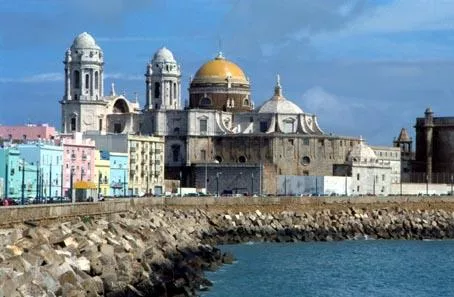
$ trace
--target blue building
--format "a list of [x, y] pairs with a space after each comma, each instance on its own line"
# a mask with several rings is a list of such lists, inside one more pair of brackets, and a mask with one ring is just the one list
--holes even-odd
[[62, 181], [63, 159], [63, 148], [54, 144], [52, 141], [41, 141], [25, 144], [21, 144], [17, 146], [21, 156], [26, 162], [38, 167], [39, 177], [40, 198], [47, 199], [53, 197], [58, 197], [62, 196]]
[[[109, 152], [110, 168], [110, 196], [124, 196], [128, 195], [128, 182], [129, 176], [128, 174], [129, 158], [127, 153], [123, 153]], [[105, 155], [108, 152], [104, 152]]]
[[3, 181], [3, 189], [2, 193], [4, 198], [11, 198], [15, 200], [20, 204], [23, 196], [25, 204], [31, 198], [36, 198], [38, 189], [37, 182], [38, 184], [38, 172], [37, 167], [27, 162], [21, 157], [20, 152], [15, 146], [0, 148], [0, 177]]

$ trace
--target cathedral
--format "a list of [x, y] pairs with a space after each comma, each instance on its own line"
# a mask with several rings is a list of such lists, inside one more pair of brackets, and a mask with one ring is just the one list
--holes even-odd
[[134, 134], [159, 136], [165, 138], [165, 169], [166, 179], [181, 180], [184, 186], [207, 188], [212, 193], [231, 189], [252, 193], [277, 193], [278, 183], [277, 175], [311, 176], [351, 175], [348, 165], [348, 156], [353, 147], [362, 143], [360, 138], [339, 136], [326, 133], [320, 128], [316, 116], [304, 111], [284, 95], [282, 83], [278, 74], [274, 88], [270, 86], [270, 98], [259, 106], [255, 106], [251, 93], [252, 84], [243, 69], [220, 53], [214, 58], [202, 64], [190, 81], [188, 104], [181, 103], [181, 67], [170, 50], [164, 47], [158, 50], [147, 64], [144, 76], [146, 98], [144, 107], [116, 93], [113, 86], [109, 95], [105, 96], [103, 79], [104, 65], [103, 52], [92, 36], [85, 32], [77, 36], [65, 56], [65, 92], [61, 104], [63, 133], [96, 131], [101, 134]]

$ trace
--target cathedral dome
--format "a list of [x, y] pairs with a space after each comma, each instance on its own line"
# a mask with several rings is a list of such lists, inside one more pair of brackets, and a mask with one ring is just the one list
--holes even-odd
[[352, 149], [349, 154], [349, 159], [350, 161], [361, 162], [368, 162], [372, 161], [373, 163], [377, 159], [376, 155], [372, 149], [361, 139], [360, 142], [355, 145]]
[[174, 58], [173, 54], [170, 50], [165, 47], [162, 47], [155, 53], [153, 58], [153, 62], [176, 62]]
[[72, 46], [72, 48], [79, 48], [77, 49], [90, 48], [99, 49], [99, 47], [96, 43], [94, 38], [88, 33], [86, 32], [84, 32], [80, 34], [74, 39]]
[[303, 110], [291, 101], [286, 99], [282, 94], [282, 87], [281, 89], [279, 74], [277, 77], [277, 83], [275, 89], [274, 96], [264, 103], [258, 110], [259, 113], [267, 113], [288, 114], [302, 114]]
[[248, 80], [243, 71], [239, 66], [232, 62], [224, 58], [221, 53], [214, 59], [207, 62], [199, 68], [193, 80], [226, 80], [229, 78], [233, 80], [249, 84]]

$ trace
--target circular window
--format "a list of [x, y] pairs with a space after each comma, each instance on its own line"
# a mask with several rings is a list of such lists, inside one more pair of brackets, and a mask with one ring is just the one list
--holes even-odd
[[215, 161], [218, 163], [221, 163], [223, 161], [222, 157], [218, 155], [218, 156], [215, 157]]
[[243, 163], [247, 162], [246, 161], [246, 157], [245, 156], [241, 156], [238, 158], [238, 162]]
[[301, 160], [301, 164], [305, 166], [310, 164], [310, 158], [308, 156], [304, 156]]

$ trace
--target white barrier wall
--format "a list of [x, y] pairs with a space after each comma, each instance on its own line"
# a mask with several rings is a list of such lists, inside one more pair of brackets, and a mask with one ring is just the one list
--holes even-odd
[[277, 178], [277, 195], [290, 195], [288, 196], [301, 195], [305, 196], [308, 195], [332, 195], [330, 194], [344, 195], [347, 191], [347, 195], [351, 194], [351, 177], [325, 176], [293, 176], [279, 175]]
[[402, 190], [400, 184], [391, 184], [391, 193], [395, 195], [400, 195], [402, 191], [402, 196], [403, 195], [425, 195], [427, 194], [432, 195], [436, 194], [437, 195], [445, 195], [451, 192], [451, 185], [447, 184], [434, 184], [428, 183], [430, 184], [422, 183], [402, 183]]

